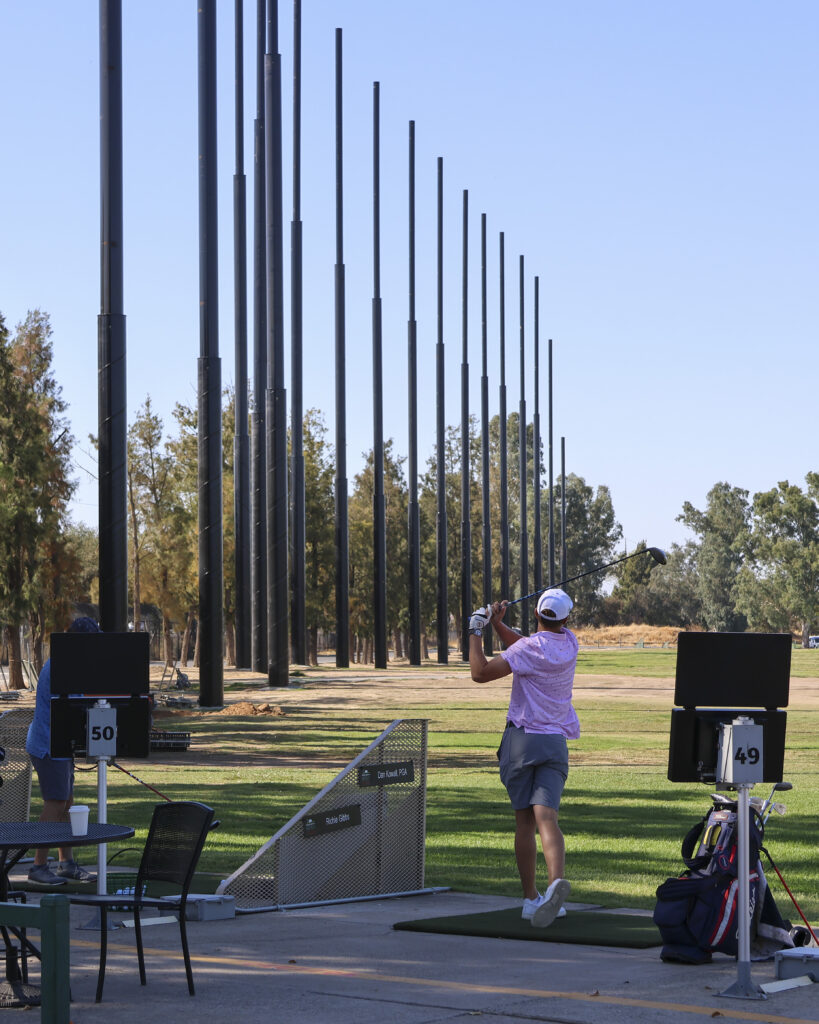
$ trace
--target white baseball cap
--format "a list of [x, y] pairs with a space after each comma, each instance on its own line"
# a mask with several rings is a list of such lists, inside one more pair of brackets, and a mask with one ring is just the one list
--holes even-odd
[[537, 605], [537, 613], [545, 620], [561, 621], [567, 618], [573, 607], [573, 601], [562, 589], [554, 588], [545, 591], [541, 596]]

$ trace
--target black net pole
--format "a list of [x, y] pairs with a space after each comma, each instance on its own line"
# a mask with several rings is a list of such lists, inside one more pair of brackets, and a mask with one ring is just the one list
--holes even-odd
[[128, 624], [127, 542], [127, 505], [126, 325], [123, 309], [123, 217], [121, 0], [102, 0], [100, 7], [100, 159], [101, 181], [101, 302], [98, 322], [99, 554], [100, 621], [103, 631], [126, 632]]
[[500, 593], [502, 599], [509, 599], [510, 589], [510, 547], [508, 509], [508, 457], [507, 412], [505, 373], [505, 268], [504, 233], [500, 231], [499, 240], [499, 324], [500, 368], [499, 403], [499, 450], [500, 546], [501, 563], [500, 574]]
[[[527, 435], [525, 389], [525, 318], [524, 295], [524, 258], [522, 254], [519, 259], [520, 381], [519, 422], [519, 507], [520, 517], [519, 521], [520, 539], [520, 585], [522, 594], [528, 592], [528, 528], [527, 505]], [[528, 635], [529, 620], [528, 615], [528, 601], [523, 601], [520, 612], [520, 628], [524, 634]]]
[[461, 565], [461, 645], [463, 661], [469, 661], [469, 639], [468, 624], [472, 606], [471, 535], [470, 508], [470, 448], [469, 425], [469, 374], [468, 351], [468, 190], [463, 190], [462, 255], [462, 352], [461, 375], [461, 530], [460, 543]]
[[[549, 572], [549, 586], [555, 586], [555, 546], [553, 456], [553, 388], [552, 339], [548, 340], [548, 465], [549, 481], [548, 550]], [[562, 571], [561, 578], [565, 578], [566, 574]]]
[[408, 345], [408, 413], [409, 425], [408, 482], [408, 535], [409, 663], [414, 666], [421, 665], [420, 606], [420, 515], [418, 501], [417, 355], [417, 332], [415, 294], [416, 251], [415, 246], [415, 121], [409, 121], [409, 162], [408, 173], [409, 183], [409, 296]]
[[292, 659], [299, 664], [307, 664], [306, 589], [306, 567], [305, 472], [303, 445], [303, 277], [301, 199], [301, 0], [294, 0], [293, 107], [293, 214], [291, 224], [291, 414], [290, 545], [292, 573], [292, 603], [291, 607]]
[[286, 392], [284, 385], [283, 253], [282, 125], [281, 58], [278, 52], [278, 6], [276, 0], [271, 0], [268, 27], [268, 51], [265, 56], [265, 105], [268, 328], [267, 332], [268, 372], [266, 407], [268, 440], [267, 447], [268, 619], [268, 682], [271, 687], [287, 686], [289, 682], [288, 575], [288, 517], [287, 428]]
[[251, 668], [250, 577], [250, 505], [247, 352], [247, 280], [246, 177], [244, 171], [244, 119], [243, 0], [235, 0], [235, 156], [234, 191], [234, 319], [235, 375], [234, 496], [235, 568], [235, 651], [237, 668]]
[[199, 396], [198, 410], [199, 522], [200, 685], [199, 704], [208, 708], [223, 704], [223, 613], [221, 377], [218, 338], [218, 245], [216, 91], [216, 0], [202, 0], [198, 10], [199, 162], [199, 243], [200, 355], [198, 368]]
[[[487, 235], [486, 214], [481, 214], [481, 342], [482, 364], [481, 387], [481, 459], [483, 535], [482, 539], [483, 573], [483, 602], [485, 606], [492, 602], [491, 522], [490, 515], [490, 449], [489, 426], [487, 307]], [[492, 654], [492, 631], [488, 629], [484, 631], [484, 650], [487, 655]]]
[[539, 400], [539, 279], [536, 275], [534, 281], [534, 404], [533, 427], [533, 508], [534, 528], [534, 582], [536, 591], [541, 589], [543, 572], [541, 524], [541, 481], [540, 476], [541, 446]]
[[264, 117], [264, 57], [266, 30], [266, 0], [257, 0], [256, 43], [256, 91], [257, 111], [254, 123], [254, 200], [253, 233], [253, 401], [251, 413], [251, 445], [250, 468], [251, 492], [251, 662], [254, 671], [266, 673], [268, 668], [267, 639], [267, 463], [266, 408], [267, 364], [267, 311], [265, 138]]
[[437, 333], [436, 356], [436, 427], [437, 449], [437, 514], [436, 527], [437, 549], [437, 662], [443, 664], [448, 664], [448, 635], [447, 522], [445, 456], [445, 377], [443, 311], [443, 158], [439, 157], [437, 164]]
[[568, 576], [567, 566], [566, 523], [567, 501], [566, 490], [566, 483], [565, 442], [565, 437], [561, 437], [561, 578], [564, 579]]
[[346, 454], [346, 377], [345, 298], [345, 271], [343, 253], [343, 174], [342, 29], [337, 27], [335, 34], [335, 125], [336, 231], [336, 259], [334, 277], [335, 319], [335, 428], [336, 450], [335, 503], [335, 580], [336, 602], [336, 667], [349, 667], [349, 550]]
[[382, 331], [382, 317], [380, 285], [380, 91], [378, 82], [373, 82], [373, 296], [372, 311], [373, 375], [373, 453], [374, 459], [373, 524], [374, 640], [374, 661], [376, 669], [385, 669], [387, 664], [386, 619], [386, 534], [384, 480]]

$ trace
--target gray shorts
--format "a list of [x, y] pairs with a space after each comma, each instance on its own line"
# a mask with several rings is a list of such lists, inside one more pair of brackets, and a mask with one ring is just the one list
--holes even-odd
[[520, 727], [510, 726], [505, 729], [498, 752], [501, 781], [506, 788], [514, 810], [522, 810], [536, 804], [558, 810], [562, 793], [568, 774], [568, 754], [566, 738], [561, 735], [546, 735], [527, 733]]
[[33, 755], [29, 755], [37, 772], [41, 793], [43, 800], [56, 801], [70, 801], [73, 797], [74, 771], [74, 764], [72, 759], [56, 759], [49, 756], [41, 758]]

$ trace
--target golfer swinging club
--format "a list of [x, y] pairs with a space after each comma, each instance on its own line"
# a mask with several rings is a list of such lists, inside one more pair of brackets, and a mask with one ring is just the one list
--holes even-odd
[[[507, 600], [474, 612], [470, 620], [470, 665], [472, 680], [483, 684], [513, 673], [506, 727], [498, 751], [500, 775], [515, 811], [515, 855], [524, 895], [522, 917], [536, 927], [545, 927], [566, 913], [563, 904], [571, 888], [565, 877], [565, 844], [558, 822], [558, 808], [568, 772], [567, 739], [579, 738], [579, 722], [571, 701], [578, 646], [576, 636], [564, 626], [574, 602], [562, 589], [552, 588], [541, 594], [536, 607], [537, 633], [525, 638], [503, 623]], [[488, 662], [483, 652], [481, 636], [490, 622], [506, 649]], [[540, 839], [550, 881], [544, 894], [536, 889], [537, 833]]]

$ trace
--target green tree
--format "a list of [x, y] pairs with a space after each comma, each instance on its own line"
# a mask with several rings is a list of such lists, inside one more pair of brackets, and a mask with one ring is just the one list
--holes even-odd
[[96, 604], [99, 599], [99, 569], [98, 536], [97, 530], [85, 524], [79, 523], [68, 523], [64, 531], [63, 538], [68, 549], [76, 563], [77, 570], [72, 587], [72, 596], [75, 603]]
[[[461, 555], [462, 491], [461, 468], [461, 424], [447, 428], [445, 435], [444, 460], [447, 521], [447, 605], [451, 627], [459, 637], [462, 629], [461, 595], [462, 559]], [[438, 589], [437, 564], [437, 444], [419, 481], [419, 515], [421, 527], [421, 616], [424, 629], [437, 630], [437, 597]], [[483, 585], [482, 551], [483, 539], [481, 482], [481, 440], [476, 417], [471, 416], [469, 427], [469, 440], [470, 560], [472, 587], [470, 611], [482, 603]]]
[[67, 520], [67, 506], [76, 484], [70, 477], [70, 453], [73, 440], [65, 414], [66, 406], [52, 371], [52, 331], [48, 315], [34, 309], [17, 328], [12, 339], [0, 316], [0, 619], [8, 630], [10, 686], [17, 689], [24, 687], [20, 651], [20, 627], [27, 621], [34, 627], [35, 659], [45, 631], [65, 624], [54, 619], [66, 606], [50, 602], [47, 597], [62, 594], [67, 563], [60, 538]]
[[803, 646], [807, 647], [811, 627], [819, 616], [819, 473], [807, 473], [805, 491], [785, 480], [769, 491], [755, 494], [753, 500], [753, 526], [750, 547], [755, 576], [743, 573], [737, 585], [739, 599], [754, 628], [782, 629], [786, 622], [789, 628], [796, 627], [801, 632]]
[[650, 625], [670, 625], [686, 629], [702, 623], [702, 607], [698, 589], [697, 562], [697, 547], [691, 540], [682, 545], [672, 544], [667, 553], [668, 559], [666, 566], [653, 565], [646, 589], [645, 599], [646, 603], [645, 622]]
[[308, 640], [308, 658], [311, 665], [317, 665], [319, 629], [328, 629], [334, 621], [335, 598], [334, 483], [335, 468], [333, 450], [326, 440], [327, 430], [320, 412], [310, 408], [304, 415], [303, 440], [305, 475], [305, 605]]
[[[374, 460], [370, 450], [363, 469], [355, 478], [354, 487], [349, 503], [350, 626], [353, 637], [358, 639], [358, 660], [372, 661], [373, 629], [373, 526]], [[391, 438], [384, 444], [384, 486], [387, 552], [387, 637], [405, 625], [407, 614], [407, 487], [403, 471], [404, 458], [396, 456]]]
[[223, 576], [225, 653], [228, 664], [236, 667], [236, 558], [234, 482], [235, 394], [233, 387], [225, 389], [222, 416], [222, 493], [223, 499], [222, 520], [223, 540]]
[[[622, 529], [616, 518], [609, 488], [604, 484], [595, 488], [575, 473], [566, 476], [566, 560], [568, 577], [576, 576], [613, 560], [618, 542], [622, 539]], [[577, 623], [594, 623], [600, 615], [603, 604], [603, 588], [607, 577], [602, 573], [593, 573], [567, 586], [575, 606], [573, 617]], [[555, 485], [555, 508], [559, 524], [559, 510], [562, 505], [560, 482]], [[556, 525], [556, 536], [561, 533]]]
[[[196, 409], [178, 402], [173, 411], [173, 416], [177, 426], [177, 433], [169, 440], [168, 449], [177, 466], [178, 478], [179, 520], [183, 525], [185, 541], [185, 551], [182, 559], [183, 564], [176, 582], [180, 592], [180, 602], [184, 608], [184, 625], [180, 659], [183, 667], [187, 666], [190, 642], [198, 614], [199, 591], [198, 576], [198, 419]], [[194, 655], [194, 665], [198, 665], [198, 651]]]
[[165, 661], [172, 664], [174, 656], [171, 640], [171, 631], [174, 623], [181, 623], [185, 613], [185, 582], [189, 572], [191, 521], [189, 508], [183, 500], [181, 484], [185, 477], [185, 469], [175, 456], [172, 446], [164, 437], [164, 426], [160, 417], [154, 413], [148, 396], [129, 430], [129, 457], [130, 473], [143, 530], [139, 551], [139, 579], [141, 592], [158, 606], [161, 611]]
[[743, 631], [747, 625], [746, 617], [737, 606], [735, 586], [747, 549], [750, 533], [748, 491], [721, 482], [714, 485], [708, 493], [705, 511], [699, 511], [689, 502], [684, 503], [682, 514], [676, 517], [700, 538], [697, 564], [699, 583], [698, 587], [704, 624], [709, 630], [724, 631]]
[[[698, 597], [696, 566], [697, 545], [690, 541], [685, 546], [673, 545], [667, 553], [668, 560], [666, 566], [661, 566], [649, 558], [631, 558], [615, 567], [614, 574], [617, 582], [610, 596], [604, 602], [603, 617], [608, 623], [641, 623], [652, 625], [690, 626], [701, 622], [701, 604]], [[636, 547], [634, 553], [646, 551], [646, 543], [641, 540]]]
[[[646, 621], [647, 591], [652, 572], [652, 566], [657, 565], [651, 558], [635, 557], [622, 562], [614, 568], [613, 573], [616, 581], [611, 597], [618, 607], [618, 616], [620, 621], [625, 623]], [[632, 554], [645, 551], [647, 546], [644, 540], [639, 540]]]

